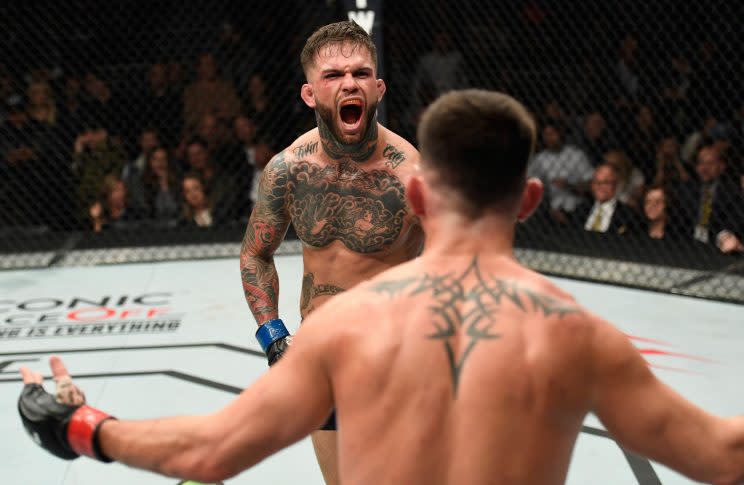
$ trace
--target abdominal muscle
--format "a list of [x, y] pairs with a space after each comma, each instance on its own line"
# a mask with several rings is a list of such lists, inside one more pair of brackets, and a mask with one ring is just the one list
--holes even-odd
[[303, 261], [304, 265], [302, 287], [300, 298], [300, 312], [303, 319], [311, 312], [337, 294], [345, 291], [387, 269], [411, 259], [410, 251], [406, 247], [395, 248], [377, 253], [367, 254], [362, 254], [349, 250], [340, 241], [335, 241], [321, 249], [305, 245], [303, 252]]

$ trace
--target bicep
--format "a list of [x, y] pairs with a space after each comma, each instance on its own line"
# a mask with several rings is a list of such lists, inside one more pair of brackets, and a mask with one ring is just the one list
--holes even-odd
[[257, 192], [256, 203], [249, 220], [243, 240], [243, 245], [241, 253], [258, 256], [270, 256], [280, 245], [287, 231], [290, 221], [289, 213], [286, 206], [286, 196], [288, 189], [288, 176], [287, 163], [282, 153], [272, 159], [262, 172]]
[[602, 423], [621, 445], [650, 458], [666, 464], [685, 473], [695, 474], [706, 458], [717, 429], [717, 419], [693, 404], [655, 377], [642, 357], [625, 335], [613, 328], [604, 328], [595, 345], [595, 390], [594, 411]]

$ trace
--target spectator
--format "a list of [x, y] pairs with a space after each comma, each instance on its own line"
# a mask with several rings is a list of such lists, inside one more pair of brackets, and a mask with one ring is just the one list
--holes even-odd
[[158, 132], [153, 128], [146, 128], [140, 133], [139, 142], [139, 154], [131, 161], [126, 164], [123, 169], [121, 175], [126, 186], [130, 202], [132, 205], [140, 210], [144, 210], [147, 206], [142, 181], [143, 175], [146, 165], [148, 156], [156, 147], [160, 146], [160, 141]]
[[102, 182], [105, 176], [120, 174], [126, 162], [126, 158], [120, 146], [110, 138], [107, 130], [100, 125], [92, 123], [75, 139], [72, 168], [77, 180], [77, 200], [80, 208], [87, 212], [99, 194]]
[[106, 128], [107, 134], [114, 133], [118, 133], [117, 128], [119, 120], [117, 116], [113, 101], [113, 96], [111, 90], [106, 82], [92, 72], [87, 72], [84, 78], [84, 102], [86, 114], [86, 121]]
[[91, 204], [89, 211], [93, 232], [100, 232], [107, 229], [125, 229], [133, 227], [141, 218], [141, 213], [137, 210], [129, 205], [127, 197], [127, 192], [125, 184], [117, 175], [109, 174], [104, 177], [101, 184], [99, 198]]
[[628, 33], [622, 40], [615, 69], [617, 77], [619, 95], [621, 105], [635, 100], [639, 97], [641, 90], [641, 84], [638, 72], [638, 58], [637, 53], [638, 47], [638, 43], [635, 37]]
[[646, 182], [651, 183], [654, 178], [656, 170], [655, 157], [658, 142], [660, 138], [654, 116], [654, 114], [649, 105], [641, 105], [636, 114], [634, 127], [629, 142], [628, 153], [635, 166], [639, 168], [643, 174]]
[[655, 240], [669, 240], [672, 234], [668, 226], [669, 222], [668, 199], [669, 201], [668, 193], [663, 185], [653, 185], [647, 191], [644, 197], [643, 210], [644, 220], [646, 225], [645, 232], [648, 237]]
[[74, 142], [76, 136], [83, 131], [85, 111], [82, 101], [82, 85], [80, 79], [73, 74], [65, 78], [62, 90], [62, 97], [59, 107], [59, 129], [61, 140], [65, 151], [72, 149]]
[[689, 172], [680, 158], [678, 142], [674, 136], [667, 136], [659, 142], [656, 159], [656, 174], [653, 180], [655, 185], [661, 185], [670, 191], [674, 191], [679, 184], [688, 182], [691, 178]]
[[208, 53], [200, 54], [197, 70], [197, 79], [185, 89], [183, 97], [185, 129], [191, 132], [197, 129], [199, 122], [205, 114], [211, 113], [224, 120], [230, 120], [239, 113], [240, 103], [234, 88], [230, 83], [219, 78], [217, 66], [213, 55]]
[[409, 110], [411, 120], [416, 120], [426, 106], [444, 92], [462, 87], [466, 84], [465, 75], [465, 60], [461, 52], [454, 47], [450, 33], [441, 31], [435, 33], [431, 50], [423, 55], [417, 62], [411, 85], [412, 89], [410, 97], [411, 104]]
[[169, 89], [179, 100], [182, 106], [183, 96], [185, 90], [186, 84], [183, 65], [179, 62], [175, 61], [170, 61], [167, 66], [167, 76]]
[[214, 217], [211, 203], [205, 192], [203, 183], [199, 174], [195, 172], [189, 172], [184, 177], [182, 183], [184, 202], [181, 225], [195, 227], [211, 227], [214, 223]]
[[211, 206], [221, 222], [226, 219], [237, 218], [239, 204], [237, 203], [239, 192], [231, 174], [227, 173], [215, 164], [205, 141], [199, 138], [193, 138], [187, 145], [187, 156], [188, 170], [197, 173], [200, 177], [202, 188], [211, 202]]
[[177, 173], [170, 160], [168, 152], [164, 147], [155, 147], [148, 155], [142, 181], [146, 203], [150, 211], [150, 217], [158, 221], [166, 223], [177, 219], [179, 211], [178, 202], [180, 198], [180, 183]]
[[27, 94], [29, 102], [28, 113], [30, 118], [46, 126], [55, 126], [58, 120], [58, 115], [57, 106], [48, 83], [41, 81], [36, 81], [29, 85], [27, 89]]
[[21, 226], [38, 225], [41, 215], [38, 211], [40, 194], [35, 191], [41, 151], [41, 128], [39, 123], [29, 118], [24, 99], [17, 97], [7, 108], [7, 118], [0, 131], [0, 185], [0, 224], [7, 226]]
[[248, 214], [255, 201], [254, 195], [257, 191], [259, 177], [255, 176], [257, 169], [259, 150], [256, 138], [256, 126], [252, 119], [242, 113], [236, 117], [233, 122], [234, 135], [237, 142], [233, 145], [228, 165], [226, 167], [229, 173], [233, 174], [238, 186], [239, 200], [239, 213]]
[[582, 203], [573, 214], [577, 223], [587, 231], [615, 234], [625, 234], [635, 231], [638, 226], [635, 214], [632, 209], [617, 199], [618, 175], [614, 165], [608, 164], [602, 164], [595, 169], [591, 182], [591, 192], [594, 200]]
[[150, 126], [157, 130], [160, 134], [164, 145], [169, 148], [174, 148], [182, 129], [181, 114], [183, 109], [181, 95], [173, 89], [168, 79], [168, 66], [164, 63], [154, 63], [148, 72], [146, 87], [142, 101], [140, 126]]
[[691, 166], [694, 165], [698, 152], [700, 148], [713, 142], [711, 134], [714, 128], [718, 125], [718, 121], [714, 115], [707, 115], [704, 119], [703, 124], [698, 130], [688, 135], [682, 147], [680, 155], [683, 161]]
[[461, 52], [454, 47], [451, 36], [448, 32], [441, 31], [434, 34], [433, 48], [419, 59], [413, 79], [414, 93], [419, 92], [421, 83], [433, 82], [435, 98], [448, 91], [463, 87], [466, 83], [464, 72], [464, 58]]
[[195, 136], [205, 141], [209, 150], [219, 167], [223, 168], [226, 163], [226, 158], [229, 158], [228, 147], [229, 130], [225, 122], [214, 115], [210, 113], [205, 113], [200, 120]]
[[640, 203], [644, 188], [644, 178], [640, 170], [635, 167], [624, 152], [615, 150], [604, 154], [604, 162], [614, 167], [618, 177], [618, 183], [616, 192], [616, 196], [619, 201], [635, 210], [639, 209]]
[[689, 110], [688, 94], [691, 83], [691, 66], [687, 58], [678, 52], [670, 56], [668, 68], [662, 75], [660, 92], [661, 96], [661, 114], [662, 119], [668, 120], [666, 124], [676, 133], [682, 133], [686, 131], [689, 121], [687, 117]]
[[593, 111], [584, 117], [582, 128], [576, 142], [577, 146], [582, 149], [587, 156], [591, 164], [595, 167], [601, 164], [605, 153], [610, 150], [618, 148], [618, 145], [615, 139], [607, 130], [607, 125], [605, 119], [601, 113], [597, 111]]
[[592, 177], [593, 169], [584, 152], [574, 146], [564, 144], [562, 140], [562, 132], [559, 126], [553, 122], [549, 122], [543, 127], [542, 134], [544, 149], [535, 155], [529, 168], [529, 175], [540, 178], [546, 186], [546, 201], [549, 206], [550, 215], [558, 222], [562, 224], [568, 224], [567, 214], [572, 213], [581, 202], [587, 191], [588, 184]]
[[718, 151], [711, 146], [700, 149], [696, 166], [697, 180], [692, 180], [681, 186], [679, 212], [675, 215], [680, 221], [679, 227], [683, 228], [687, 237], [692, 237], [701, 242], [716, 245], [723, 253], [740, 252], [744, 250], [741, 242], [744, 223], [741, 216], [741, 209], [744, 205], [740, 191], [736, 184], [721, 176], [727, 168]]
[[261, 74], [256, 73], [250, 76], [244, 96], [242, 101], [243, 105], [243, 111], [254, 120], [259, 129], [266, 130], [271, 123], [275, 120], [274, 116], [275, 110], [271, 99], [267, 90], [265, 80]]
[[244, 34], [240, 29], [236, 28], [234, 23], [230, 21], [226, 21], [221, 24], [214, 47], [215, 56], [217, 60], [222, 67], [226, 77], [235, 86], [243, 86], [247, 81], [247, 73], [251, 73], [255, 71], [259, 65], [259, 58], [256, 51]]

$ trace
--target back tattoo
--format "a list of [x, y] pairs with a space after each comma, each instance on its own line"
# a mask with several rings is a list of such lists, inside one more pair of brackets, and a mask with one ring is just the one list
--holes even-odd
[[[411, 297], [422, 294], [430, 295], [433, 301], [429, 308], [433, 316], [432, 323], [435, 331], [426, 338], [441, 341], [449, 361], [454, 395], [456, 398], [460, 375], [467, 360], [473, 349], [478, 343], [500, 339], [503, 335], [498, 332], [498, 310], [504, 301], [508, 301], [524, 313], [540, 312], [547, 317], [555, 314], [560, 318], [568, 314], [581, 312], [579, 308], [549, 296], [524, 287], [517, 282], [498, 278], [493, 275], [483, 273], [476, 256], [462, 274], [457, 276], [452, 273], [438, 274], [427, 274], [402, 279], [379, 282], [372, 286], [371, 290], [378, 293], [388, 294], [391, 298], [400, 296]], [[470, 339], [461, 355], [457, 357], [451, 341], [455, 336], [460, 328], [465, 328], [462, 337]]]

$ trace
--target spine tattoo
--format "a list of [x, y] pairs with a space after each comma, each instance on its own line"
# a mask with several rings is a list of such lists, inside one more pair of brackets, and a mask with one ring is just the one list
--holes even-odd
[[[429, 295], [434, 301], [429, 307], [433, 316], [434, 331], [426, 338], [442, 342], [450, 367], [454, 398], [456, 397], [461, 374], [470, 354], [478, 343], [500, 339], [503, 335], [497, 332], [497, 310], [505, 299], [525, 313], [540, 312], [547, 317], [553, 315], [563, 316], [580, 312], [579, 308], [552, 297], [524, 287], [517, 282], [501, 279], [491, 275], [484, 275], [475, 257], [465, 271], [459, 276], [449, 273], [438, 275], [428, 274], [397, 280], [385, 281], [375, 284], [370, 290], [392, 297], [403, 296], [411, 297], [422, 294]], [[452, 340], [461, 328], [465, 331], [462, 336], [470, 339], [459, 357], [455, 355]]]

